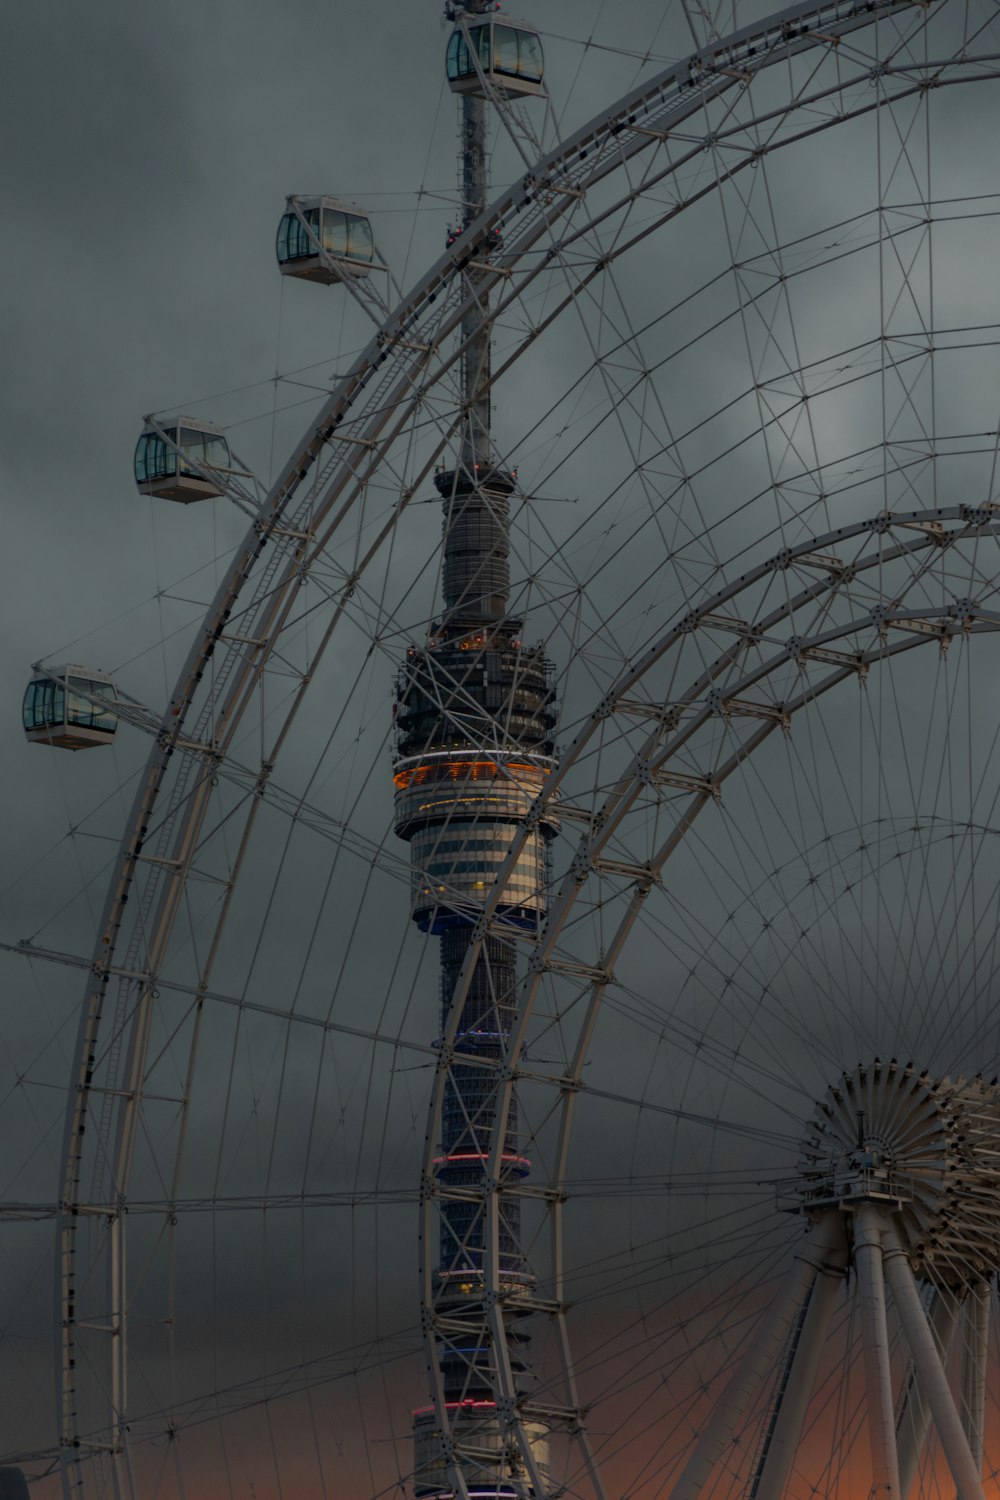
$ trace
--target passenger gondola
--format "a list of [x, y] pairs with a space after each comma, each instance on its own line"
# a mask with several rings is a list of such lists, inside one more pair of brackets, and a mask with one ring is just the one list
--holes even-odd
[[23, 702], [23, 724], [28, 741], [71, 750], [85, 749], [110, 744], [118, 726], [118, 716], [104, 704], [93, 703], [85, 694], [94, 694], [105, 700], [116, 700], [119, 696], [112, 680], [106, 674], [78, 665], [68, 665], [48, 675], [40, 673], [29, 682]]
[[[188, 417], [179, 417], [146, 428], [140, 437], [134, 456], [135, 479], [141, 494], [183, 503], [216, 497], [222, 493], [222, 476], [233, 468], [229, 445], [222, 431], [214, 425]], [[219, 482], [212, 477], [213, 471], [218, 472]]]
[[369, 219], [355, 206], [329, 196], [310, 198], [291, 196], [287, 200], [287, 209], [280, 221], [277, 234], [276, 251], [280, 272], [285, 275], [324, 284], [342, 283], [346, 276], [367, 276], [376, 263], [374, 240]]
[[485, 97], [483, 79], [504, 97], [545, 95], [542, 47], [537, 30], [528, 23], [500, 14], [468, 16], [453, 32], [449, 40], [446, 55], [447, 80], [451, 90], [459, 94]]

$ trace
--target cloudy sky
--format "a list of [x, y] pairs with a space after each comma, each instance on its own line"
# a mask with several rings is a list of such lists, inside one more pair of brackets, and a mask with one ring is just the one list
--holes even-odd
[[[215, 418], [265, 486], [370, 330], [340, 292], [281, 282], [272, 237], [287, 192], [331, 192], [365, 203], [399, 286], [412, 285], [439, 254], [454, 211], [455, 106], [442, 81], [445, 34], [432, 3], [351, 8], [308, 1], [37, 3], [7, 17], [3, 91], [7, 149], [0, 468], [3, 501], [5, 875], [0, 937], [86, 956], [146, 741], [123, 730], [113, 751], [74, 757], [25, 745], [16, 712], [32, 660], [109, 669], [128, 693], [157, 710], [246, 522], [231, 506], [159, 506], [134, 494], [130, 458], [144, 412]], [[881, 509], [994, 498], [996, 213], [987, 152], [997, 104], [988, 86], [935, 98], [929, 138], [924, 104], [819, 137], [644, 243], [576, 318], [565, 318], [497, 392], [497, 438], [542, 503], [515, 516], [519, 598], [560, 669], [567, 722], [724, 565], [801, 508], [817, 531]], [[426, 1399], [417, 1318], [415, 1194], [435, 1029], [436, 957], [407, 927], [401, 848], [388, 840], [391, 672], [433, 607], [436, 507], [415, 508], [379, 583], [391, 592], [372, 645], [360, 616], [317, 676], [308, 718], [288, 747], [286, 782], [358, 834], [351, 848], [265, 813], [216, 972], [219, 990], [306, 1017], [300, 1027], [220, 1006], [206, 1020], [183, 1197], [230, 1204], [215, 1215], [191, 1206], [165, 1250], [159, 1164], [175, 1146], [174, 1125], [152, 1114], [139, 1157], [132, 1255], [137, 1274], [133, 1395], [146, 1495], [366, 1496], [390, 1491], [409, 1474], [409, 1410]], [[594, 1311], [578, 1331], [588, 1380], [606, 1399], [597, 1427], [612, 1473], [651, 1496], [674, 1450], [649, 1442], [628, 1462], [613, 1434], [637, 1409], [625, 1369], [636, 1348], [642, 1399], [678, 1373], [696, 1336], [677, 1332], [678, 1285], [706, 1321], [734, 1285], [764, 1288], [788, 1236], [787, 1222], [733, 1188], [739, 1177], [791, 1171], [801, 1111], [861, 1043], [882, 1046], [905, 1005], [923, 1018], [913, 1034], [941, 1041], [940, 999], [961, 970], [971, 1039], [989, 995], [996, 860], [988, 841], [956, 845], [955, 827], [992, 822], [996, 718], [987, 657], [972, 667], [903, 667], [886, 697], [838, 699], [803, 743], [775, 752], [706, 826], [675, 887], [638, 935], [591, 1073], [609, 1097], [583, 1114], [573, 1172], [583, 1181], [576, 1276]], [[2, 1200], [44, 1207], [55, 1199], [62, 1109], [82, 980], [78, 970], [6, 958], [0, 1110], [9, 1165]], [[688, 46], [677, 7], [537, 0], [556, 115], [534, 128], [565, 134]], [[51, 1219], [5, 1219], [1, 1452], [12, 1457], [51, 1447]], [[880, 327], [904, 342], [945, 328], [934, 384], [922, 344], [907, 376], [871, 362]], [[555, 997], [533, 1043], [543, 1065], [570, 1048], [576, 1015]], [[886, 913], [863, 976], [849, 966], [868, 913], [852, 891], [867, 877]], [[180, 990], [158, 1018], [166, 1079], [190, 1019]], [[906, 468], [901, 445], [926, 442], [928, 429], [949, 434], [948, 464]], [[790, 418], [791, 370], [813, 365], [814, 428]], [[166, 1305], [180, 1307], [181, 1388], [167, 1396]], [[717, 1172], [729, 1225], [682, 1187], [691, 1160], [702, 1186]], [[545, 1091], [524, 1103], [540, 1159], [551, 1147]], [[733, 1118], [733, 1133], [664, 1123], [675, 1109]], [[403, 1039], [403, 1047], [374, 1046], [315, 1024], [333, 1014], [339, 1024]], [[974, 876], [984, 893], [972, 920], [953, 892]], [[496, 140], [496, 182], [519, 171], [510, 143]], [[918, 211], [927, 195], [941, 202], [933, 249]], [[662, 215], [675, 188], [663, 187], [629, 221]], [[893, 425], [892, 480], [870, 452]], [[790, 775], [807, 788], [793, 818], [781, 819]], [[270, 1217], [235, 1200], [297, 1200]], [[776, 261], [800, 276], [789, 302], [777, 284]], [[181, 1416], [178, 1442], [163, 1435], [167, 1399]], [[945, 911], [948, 937], [912, 950]], [[627, 403], [621, 393], [644, 366], [656, 372]], [[508, 349], [524, 333], [515, 316], [497, 338]], [[663, 1270], [668, 1236], [678, 1260], [676, 1283]], [[674, 1197], [641, 1186], [667, 1173]], [[229, 858], [222, 831], [205, 867]], [[926, 748], [917, 767], [905, 755], [916, 734]], [[177, 951], [178, 983], [190, 974], [191, 953]], [[728, 516], [725, 536], [691, 540]]]

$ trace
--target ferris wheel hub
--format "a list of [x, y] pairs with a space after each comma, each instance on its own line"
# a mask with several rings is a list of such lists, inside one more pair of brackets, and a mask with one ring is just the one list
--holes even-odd
[[799, 1165], [801, 1209], [810, 1216], [835, 1207], [854, 1215], [866, 1204], [891, 1215], [914, 1275], [961, 1292], [1000, 1269], [1000, 1207], [996, 1195], [998, 1148], [1000, 1144], [1000, 1087], [981, 1078], [934, 1078], [912, 1066], [878, 1060], [843, 1074], [818, 1102]]

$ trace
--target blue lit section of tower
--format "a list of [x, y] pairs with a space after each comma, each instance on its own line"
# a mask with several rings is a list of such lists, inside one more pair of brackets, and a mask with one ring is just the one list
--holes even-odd
[[[454, 991], [482, 905], [510, 851], [515, 832], [551, 773], [556, 716], [552, 668], [541, 647], [524, 643], [521, 621], [509, 614], [509, 509], [517, 477], [498, 463], [491, 439], [490, 336], [487, 300], [474, 265], [498, 250], [478, 249], [465, 275], [477, 296], [462, 326], [463, 432], [455, 468], [439, 470], [435, 483], [443, 505], [442, 611], [425, 644], [410, 648], [396, 684], [395, 832], [410, 844], [413, 875], [411, 915], [420, 928], [440, 940], [441, 1032], [451, 1022]], [[484, 1335], [485, 1250], [482, 1187], [493, 1135], [496, 1071], [481, 1065], [504, 1055], [515, 1017], [517, 980], [516, 943], [491, 933], [482, 945], [455, 1028], [456, 1061], [446, 1090], [435, 1169], [443, 1190], [435, 1304], [453, 1332], [437, 1346], [441, 1383], [469, 1497], [509, 1498], [525, 1491], [519, 1456], [503, 1439], [494, 1404], [493, 1354]], [[541, 57], [536, 33], [524, 23], [509, 23], [481, 0], [447, 11], [458, 24], [447, 49], [449, 84], [461, 97], [463, 231], [486, 203], [486, 102], [482, 71], [498, 93], [541, 92]], [[529, 1389], [528, 1342], [516, 1300], [535, 1284], [522, 1247], [519, 1197], [501, 1193], [500, 1268], [508, 1359], [520, 1389]], [[536, 928], [544, 914], [548, 843], [559, 827], [553, 814], [530, 833], [503, 887], [496, 926]], [[434, 1407], [414, 1413], [414, 1494], [417, 1500], [448, 1500], [453, 1495]], [[531, 1169], [521, 1149], [516, 1097], [507, 1121], [501, 1182], [514, 1187]], [[546, 1430], [538, 1424], [530, 1430], [534, 1460], [543, 1474], [547, 1467]], [[510, 83], [519, 65], [525, 83]]]

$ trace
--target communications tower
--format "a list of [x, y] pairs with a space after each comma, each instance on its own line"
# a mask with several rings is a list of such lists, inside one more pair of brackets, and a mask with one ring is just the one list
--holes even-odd
[[[410, 648], [396, 684], [395, 832], [410, 844], [413, 872], [412, 919], [440, 942], [440, 1013], [442, 1034], [451, 1020], [454, 991], [484, 899], [508, 854], [516, 829], [550, 774], [555, 718], [552, 663], [522, 641], [522, 621], [510, 615], [509, 508], [518, 477], [497, 458], [491, 434], [491, 319], [482, 269], [503, 247], [490, 240], [476, 246], [464, 272], [469, 311], [461, 323], [461, 428], [453, 465], [438, 471], [435, 481], [443, 506], [442, 607], [425, 643]], [[484, 1207], [475, 1190], [484, 1184], [494, 1116], [495, 1071], [479, 1065], [504, 1053], [513, 1022], [517, 980], [515, 941], [491, 934], [485, 939], [456, 1025], [454, 1051], [471, 1062], [453, 1066], [444, 1106], [436, 1164], [443, 1200], [435, 1303], [450, 1332], [438, 1345], [438, 1367], [455, 1457], [470, 1496], [506, 1498], [524, 1493], [522, 1455], [503, 1435], [494, 1400], [494, 1355], [485, 1336]], [[455, 244], [484, 212], [487, 192], [487, 106], [543, 92], [541, 47], [534, 28], [506, 17], [484, 0], [462, 0], [445, 11], [454, 25], [447, 51], [448, 84], [460, 98], [461, 223], [448, 237]], [[530, 1383], [528, 1340], [516, 1304], [535, 1284], [522, 1248], [519, 1199], [511, 1193], [503, 1201], [500, 1258], [508, 1358], [522, 1390]], [[505, 885], [497, 925], [535, 928], [543, 916], [548, 843], [558, 828], [551, 815], [531, 833]], [[417, 1500], [448, 1500], [454, 1493], [435, 1406], [414, 1413], [414, 1494]], [[516, 1100], [509, 1113], [501, 1181], [516, 1185], [531, 1168], [521, 1147]], [[530, 1429], [534, 1463], [545, 1471], [548, 1433], [539, 1423]]]

